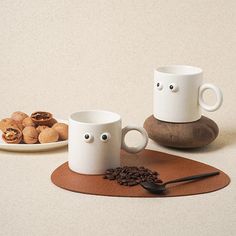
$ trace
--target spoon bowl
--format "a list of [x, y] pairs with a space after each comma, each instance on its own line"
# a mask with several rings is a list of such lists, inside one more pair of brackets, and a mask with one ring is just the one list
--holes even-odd
[[213, 176], [220, 174], [220, 172], [218, 171], [214, 172], [213, 172], [196, 175], [190, 176], [185, 177], [176, 179], [175, 180], [171, 180], [161, 184], [159, 184], [151, 182], [141, 182], [140, 185], [145, 189], [152, 193], [159, 194], [164, 193], [166, 190], [166, 185], [168, 184], [182, 182], [197, 180], [198, 180]]
[[166, 190], [166, 188], [164, 184], [158, 184], [151, 182], [141, 182], [140, 185], [145, 189], [152, 193], [160, 194], [165, 192]]

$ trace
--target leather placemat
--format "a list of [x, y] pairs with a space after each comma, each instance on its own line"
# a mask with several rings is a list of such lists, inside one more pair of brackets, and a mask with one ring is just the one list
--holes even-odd
[[160, 175], [160, 179], [164, 182], [173, 179], [207, 172], [220, 171], [219, 175], [192, 182], [179, 183], [168, 185], [168, 191], [164, 194], [153, 194], [148, 192], [139, 185], [131, 187], [120, 185], [115, 181], [104, 179], [102, 175], [85, 175], [76, 173], [70, 170], [67, 162], [58, 167], [52, 174], [51, 177], [52, 182], [59, 187], [71, 191], [89, 194], [109, 196], [132, 197], [165, 197], [182, 196], [200, 194], [215, 191], [227, 186], [230, 182], [230, 178], [223, 172], [211, 166], [199, 162], [165, 153], [149, 150], [144, 150], [137, 154], [129, 154], [123, 151], [121, 153], [121, 162], [123, 167], [124, 165], [131, 166], [143, 166], [152, 170], [156, 170]]

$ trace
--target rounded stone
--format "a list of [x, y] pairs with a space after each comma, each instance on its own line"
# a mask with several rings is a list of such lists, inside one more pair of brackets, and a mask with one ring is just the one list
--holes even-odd
[[195, 148], [202, 147], [209, 144], [215, 140], [218, 135], [219, 131], [217, 124], [212, 120], [204, 116], [203, 116], [198, 120], [194, 122], [184, 123], [171, 123], [158, 120], [152, 115], [146, 119], [143, 126], [146, 130], [148, 134], [149, 138], [164, 146], [167, 146], [177, 148]]

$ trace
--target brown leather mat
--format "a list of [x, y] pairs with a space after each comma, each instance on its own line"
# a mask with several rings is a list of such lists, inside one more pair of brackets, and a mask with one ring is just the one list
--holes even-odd
[[70, 170], [67, 162], [58, 167], [52, 174], [51, 177], [52, 182], [59, 187], [71, 191], [89, 194], [109, 196], [132, 197], [165, 197], [182, 196], [206, 193], [218, 190], [226, 186], [230, 183], [230, 178], [223, 172], [211, 166], [185, 158], [150, 150], [145, 150], [137, 154], [129, 154], [122, 151], [121, 154], [121, 158], [122, 166], [126, 165], [131, 166], [143, 166], [152, 170], [156, 170], [160, 175], [160, 177], [164, 182], [173, 179], [191, 175], [199, 174], [207, 172], [220, 171], [219, 175], [192, 182], [179, 183], [168, 185], [168, 191], [164, 194], [159, 195], [150, 193], [145, 190], [139, 185], [131, 187], [120, 185], [115, 181], [104, 179], [102, 175], [85, 175], [76, 173]]

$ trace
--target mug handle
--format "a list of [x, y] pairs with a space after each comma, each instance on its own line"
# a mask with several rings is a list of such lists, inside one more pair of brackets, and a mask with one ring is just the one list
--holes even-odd
[[[148, 135], [145, 129], [141, 127], [133, 126], [127, 126], [122, 129], [122, 137], [121, 148], [130, 153], [135, 153], [139, 152], [144, 149], [147, 145], [148, 141]], [[133, 131], [131, 130], [135, 130], [139, 132], [140, 132], [143, 138], [141, 144], [135, 147], [130, 147], [126, 145], [125, 140], [125, 136], [129, 131]]]
[[[199, 91], [199, 103], [201, 107], [207, 111], [211, 111], [210, 112], [217, 110], [222, 104], [223, 100], [223, 95], [220, 89], [214, 85], [209, 83], [207, 83], [202, 85], [201, 84]], [[216, 97], [216, 103], [213, 105], [209, 105], [204, 102], [203, 95], [204, 91], [206, 90], [209, 89], [213, 91], [215, 93]]]

